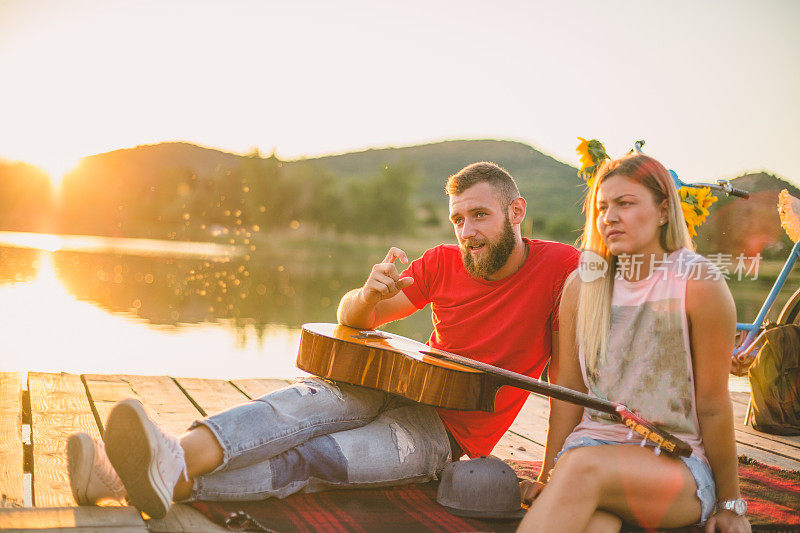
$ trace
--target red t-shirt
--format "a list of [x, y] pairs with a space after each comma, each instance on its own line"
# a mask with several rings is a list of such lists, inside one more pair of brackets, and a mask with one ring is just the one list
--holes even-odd
[[[558, 304], [565, 279], [577, 266], [580, 252], [568, 245], [547, 241], [523, 239], [529, 247], [529, 254], [523, 266], [515, 273], [501, 280], [489, 281], [472, 277], [465, 269], [459, 248], [454, 245], [440, 245], [425, 252], [422, 257], [412, 262], [402, 275], [414, 277], [414, 283], [402, 291], [419, 310], [431, 302], [434, 329], [428, 345], [536, 378], [540, 376], [551, 354], [551, 331], [557, 330]], [[502, 387], [497, 394], [494, 413], [437, 409], [444, 424], [470, 458], [489, 454], [519, 413], [529, 393], [518, 388]]]

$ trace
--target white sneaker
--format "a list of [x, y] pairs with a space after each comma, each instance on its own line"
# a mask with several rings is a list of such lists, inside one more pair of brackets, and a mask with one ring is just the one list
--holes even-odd
[[183, 451], [177, 438], [161, 431], [147, 416], [141, 403], [132, 399], [126, 399], [116, 404], [109, 414], [103, 438], [105, 442], [108, 458], [127, 489], [128, 499], [137, 509], [146, 513], [152, 518], [161, 518], [167, 514], [172, 502], [174, 488], [182, 474], [187, 479], [186, 465]]
[[126, 492], [122, 482], [110, 462], [105, 452], [103, 441], [95, 439], [82, 431], [69, 436], [67, 442], [68, 473], [72, 492], [76, 502], [80, 505], [93, 505], [103, 499], [125, 500]]

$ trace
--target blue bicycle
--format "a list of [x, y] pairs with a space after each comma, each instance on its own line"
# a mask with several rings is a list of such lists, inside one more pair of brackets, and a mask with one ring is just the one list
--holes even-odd
[[[766, 330], [777, 325], [788, 324], [795, 324], [800, 325], [800, 289], [796, 290], [783, 307], [775, 323], [768, 322], [766, 318], [779, 293], [783, 288], [790, 273], [800, 255], [800, 242], [795, 242], [776, 280], [753, 321], [749, 323], [743, 323], [737, 322], [737, 342], [732, 355], [732, 366], [731, 373], [737, 376], [744, 376], [756, 356], [757, 352], [763, 341]], [[673, 170], [669, 170], [678, 189], [685, 187], [690, 188], [707, 187], [716, 193], [739, 197], [746, 199], [751, 195], [746, 191], [733, 187], [728, 180], [718, 180], [714, 183], [684, 183]], [[634, 145], [634, 152], [641, 153], [645, 141], [637, 141]]]

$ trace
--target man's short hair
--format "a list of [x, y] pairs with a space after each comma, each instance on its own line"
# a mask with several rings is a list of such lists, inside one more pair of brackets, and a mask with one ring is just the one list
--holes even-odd
[[469, 165], [449, 177], [445, 187], [446, 193], [451, 196], [460, 194], [469, 188], [479, 183], [485, 182], [492, 186], [496, 192], [499, 200], [510, 203], [521, 195], [512, 176], [503, 168], [492, 162], [478, 162]]

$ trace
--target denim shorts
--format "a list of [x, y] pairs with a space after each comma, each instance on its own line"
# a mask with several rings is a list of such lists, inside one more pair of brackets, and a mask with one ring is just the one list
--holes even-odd
[[[679, 457], [689, 469], [697, 485], [697, 489], [696, 494], [701, 503], [701, 518], [699, 523], [703, 525], [715, 510], [716, 498], [715, 484], [711, 470], [708, 464], [693, 454], [689, 457]], [[571, 442], [562, 449], [557, 455], [556, 460], [566, 451], [573, 448], [588, 446], [607, 445], [639, 445], [635, 442], [617, 442], [594, 439], [590, 437], [581, 437]]]

